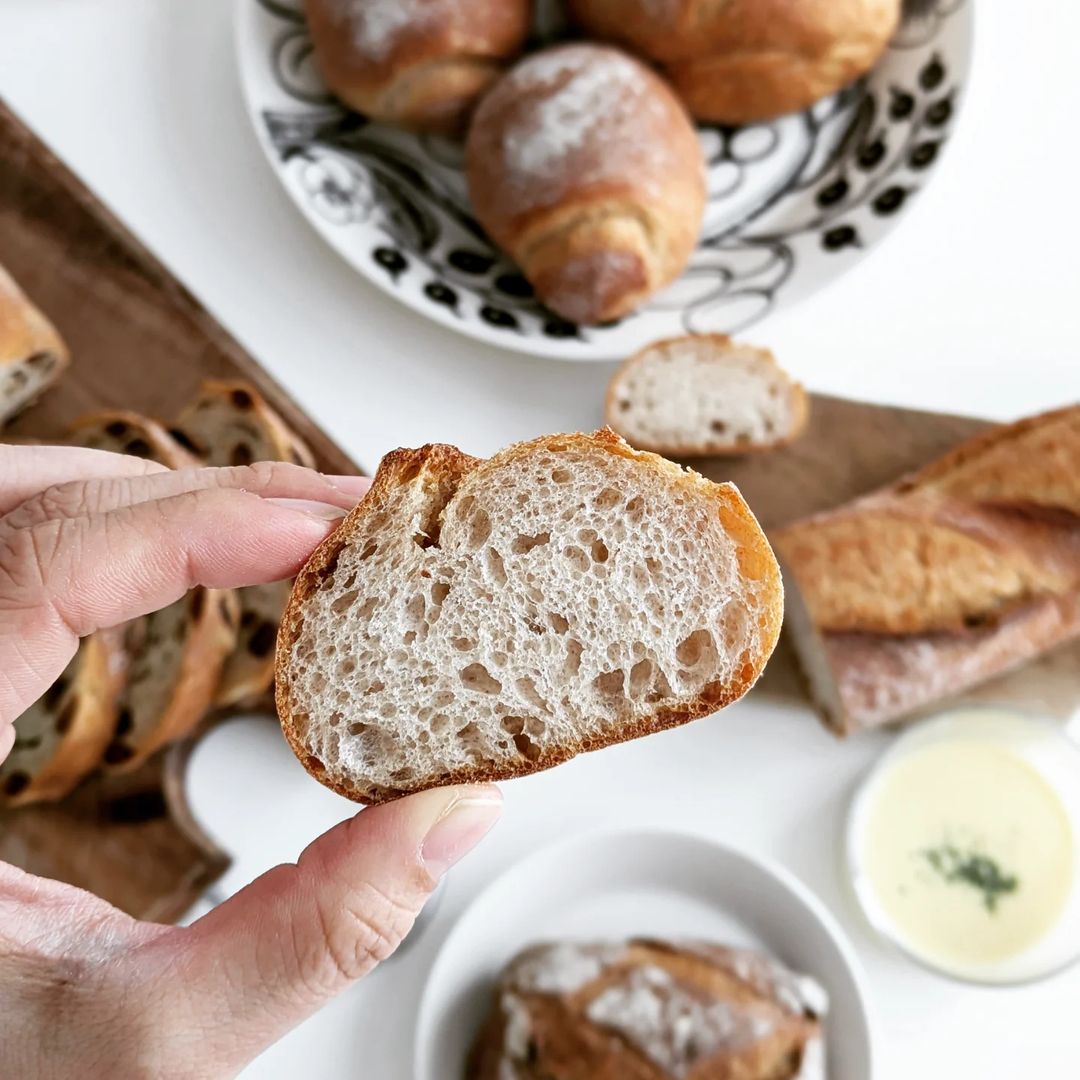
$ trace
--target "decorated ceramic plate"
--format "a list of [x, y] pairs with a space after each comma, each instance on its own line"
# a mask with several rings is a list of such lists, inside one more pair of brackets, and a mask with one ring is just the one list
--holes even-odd
[[500, 971], [523, 947], [543, 941], [616, 941], [637, 937], [708, 941], [756, 949], [777, 958], [791, 969], [811, 976], [827, 992], [825, 1055], [829, 1080], [873, 1080], [872, 1018], [860, 965], [838, 924], [814, 895], [784, 870], [768, 862], [709, 839], [688, 834], [647, 831], [590, 832], [534, 853], [514, 866], [473, 901], [449, 933], [426, 980], [416, 1025], [413, 1080], [439, 1080], [462, 1076], [469, 1045], [481, 1025]]
[[[600, 327], [575, 326], [545, 310], [515, 266], [490, 243], [472, 215], [464, 184], [462, 144], [442, 137], [410, 134], [377, 124], [335, 102], [316, 73], [300, 0], [236, 0], [238, 60], [249, 113], [272, 167], [309, 221], [353, 266], [387, 292], [438, 322], [496, 345], [529, 353], [579, 360], [622, 358], [651, 340], [689, 332], [739, 333], [771, 312], [808, 295], [851, 267], [896, 224], [933, 173], [953, 128], [970, 62], [974, 17], [972, 0], [904, 0], [905, 18], [887, 53], [865, 79], [803, 113], [741, 128], [698, 125], [708, 168], [708, 208], [697, 248], [683, 277], [635, 313]], [[559, 38], [558, 21], [547, 17], [537, 29], [540, 40]]]

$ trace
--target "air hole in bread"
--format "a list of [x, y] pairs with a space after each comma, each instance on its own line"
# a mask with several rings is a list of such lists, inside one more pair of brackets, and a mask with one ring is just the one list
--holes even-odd
[[587, 545], [598, 539], [598, 534], [594, 529], [586, 528], [578, 531], [577, 538], [583, 543]]
[[450, 592], [450, 584], [443, 582], [434, 582], [431, 587], [430, 591], [431, 599], [435, 609], [435, 613], [432, 617], [432, 622], [437, 615]]
[[610, 697], [622, 696], [624, 692], [625, 672], [619, 668], [611, 671], [601, 673], [593, 679], [593, 685], [602, 695]]
[[417, 637], [417, 632], [413, 630], [403, 633], [403, 644], [410, 645], [416, 641]]
[[526, 554], [536, 548], [547, 544], [550, 540], [550, 534], [547, 532], [542, 532], [531, 536], [525, 535], [518, 535], [513, 542], [511, 548], [511, 552], [516, 555], [521, 555]]
[[308, 754], [306, 758], [306, 763], [305, 767], [310, 771], [325, 772], [325, 765], [320, 759], [313, 755]]
[[676, 649], [676, 658], [680, 664], [687, 668], [693, 668], [706, 661], [712, 664], [718, 659], [715, 643], [711, 632], [706, 629], [699, 629], [680, 642]]
[[579, 673], [581, 665], [581, 658], [583, 651], [583, 646], [581, 642], [573, 638], [568, 638], [566, 646], [566, 658], [564, 662], [564, 672], [567, 677], [571, 677], [575, 676]]
[[551, 627], [556, 633], [561, 635], [567, 632], [569, 628], [569, 622], [563, 615], [556, 613], [549, 613], [548, 618]]
[[579, 574], [585, 573], [589, 567], [589, 560], [584, 551], [579, 547], [575, 545], [570, 545], [564, 548], [563, 554], [574, 571]]
[[593, 500], [593, 504], [596, 509], [603, 510], [610, 510], [617, 506], [621, 502], [622, 497], [618, 491], [610, 487], [604, 487], [596, 496]]
[[634, 496], [626, 505], [626, 515], [631, 522], [636, 523], [640, 521], [644, 511], [644, 499], [640, 496]]
[[343, 712], [335, 711], [328, 716], [328, 723], [330, 727], [334, 728], [338, 727], [344, 718]]
[[594, 563], [605, 563], [609, 556], [609, 550], [602, 540], [596, 540], [591, 544], [590, 551]]
[[508, 657], [507, 654], [501, 651], [497, 651], [492, 654], [492, 661], [495, 666], [499, 668], [505, 667], [508, 661]]
[[527, 675], [516, 680], [515, 687], [524, 700], [535, 709], [544, 712], [550, 712], [550, 708], [547, 702], [539, 692], [533, 679]]
[[494, 548], [489, 547], [485, 549], [485, 559], [489, 574], [498, 585], [503, 586], [507, 583], [507, 576], [504, 563], [502, 558], [498, 551]]
[[475, 641], [466, 637], [456, 637], [452, 642], [453, 647], [459, 651], [465, 652], [474, 650], [478, 645]]
[[646, 697], [647, 704], [655, 704], [661, 701], [670, 699], [673, 695], [673, 690], [663, 670], [658, 670], [650, 690]]
[[357, 614], [358, 618], [367, 620], [372, 616], [376, 609], [378, 602], [377, 597], [367, 597], [357, 610]]
[[401, 483], [408, 483], [417, 478], [422, 470], [422, 463], [418, 458], [414, 458], [407, 463], [401, 470], [399, 477]]
[[380, 693], [386, 688], [382, 681], [376, 680], [372, 682], [365, 688], [364, 693], [368, 695]]
[[645, 693], [652, 683], [655, 670], [654, 664], [649, 659], [642, 659], [631, 667], [629, 686], [629, 692], [632, 697], [639, 698]]
[[551, 480], [558, 485], [564, 485], [571, 482], [572, 478], [572, 473], [567, 469], [560, 467], [553, 470], [551, 474]]
[[539, 759], [541, 752], [540, 747], [526, 734], [522, 732], [513, 737], [514, 744], [519, 753], [531, 762]]
[[460, 680], [467, 689], [486, 694], [496, 694], [502, 691], [501, 685], [488, 671], [483, 664], [476, 663], [466, 666], [460, 673]]
[[525, 725], [525, 719], [519, 716], [506, 716], [501, 721], [501, 726], [506, 732], [512, 736], [519, 735], [524, 731]]

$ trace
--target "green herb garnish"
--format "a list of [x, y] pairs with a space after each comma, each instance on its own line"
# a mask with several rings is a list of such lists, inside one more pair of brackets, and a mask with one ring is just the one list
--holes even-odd
[[1019, 887], [1018, 877], [1004, 873], [996, 861], [984, 854], [971, 850], [965, 852], [950, 844], [944, 844], [936, 848], [927, 849], [922, 853], [935, 871], [948, 883], [966, 883], [981, 892], [984, 906], [988, 912], [995, 913], [1000, 896], [1015, 892]]

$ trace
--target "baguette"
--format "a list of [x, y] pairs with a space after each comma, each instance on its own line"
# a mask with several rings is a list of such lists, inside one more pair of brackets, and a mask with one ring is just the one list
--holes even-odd
[[638, 449], [679, 457], [734, 454], [772, 449], [789, 443], [801, 433], [809, 417], [806, 391], [780, 368], [770, 351], [736, 343], [722, 334], [704, 334], [669, 339], [648, 345], [622, 364], [610, 382], [606, 403], [606, 422]]
[[34, 401], [57, 380], [69, 364], [69, 354], [66, 346], [53, 325], [30, 301], [0, 265], [0, 426], [4, 425]]
[[383, 459], [370, 492], [299, 573], [280, 631], [277, 654], [277, 702], [284, 733], [304, 766], [325, 785], [354, 800], [372, 803], [437, 785], [515, 777], [553, 766], [577, 754], [694, 720], [738, 699], [752, 686], [776, 643], [783, 608], [779, 569], [758, 525], [733, 486], [714, 484], [653, 455], [638, 453], [607, 429], [592, 435], [554, 435], [514, 446], [483, 462], [446, 445], [396, 451]]
[[822, 1018], [827, 1008], [826, 992], [809, 977], [795, 974], [767, 956], [748, 950], [695, 942], [667, 942], [639, 939], [620, 944], [551, 943], [531, 946], [512, 960], [498, 981], [489, 1015], [472, 1048], [465, 1080], [747, 1080], [824, 1080]]
[[[115, 729], [102, 757], [106, 769], [132, 770], [167, 743], [192, 731], [212, 704], [226, 658], [235, 647], [238, 615], [235, 594], [230, 590], [195, 589], [169, 607], [134, 620], [123, 626], [124, 646], [131, 658], [126, 680], [119, 697]], [[173, 468], [190, 467], [196, 461], [157, 423], [134, 412], [110, 411], [86, 416], [73, 425], [68, 439], [78, 445], [138, 456]]]
[[123, 681], [127, 658], [118, 632], [100, 631], [82, 640], [70, 664], [45, 694], [16, 721], [16, 739], [10, 754], [0, 765], [0, 806], [12, 808], [40, 801], [61, 799], [98, 765], [115, 729], [118, 694]]
[[[309, 448], [287, 425], [251, 385], [241, 382], [206, 381], [195, 400], [183, 411], [169, 434], [210, 467], [241, 466], [264, 460], [288, 461], [311, 469], [315, 461]], [[276, 632], [290, 593], [291, 582], [286, 580], [236, 590], [240, 613], [236, 646], [226, 663], [216, 695], [217, 705], [234, 706], [255, 701], [272, 686]]]
[[840, 733], [891, 722], [1014, 668], [1049, 649], [1080, 636], [1080, 510], [1076, 478], [1080, 470], [1080, 406], [1072, 406], [991, 431], [965, 443], [939, 460], [884, 490], [778, 530], [773, 536], [789, 588], [788, 624], [815, 702], [829, 725]]

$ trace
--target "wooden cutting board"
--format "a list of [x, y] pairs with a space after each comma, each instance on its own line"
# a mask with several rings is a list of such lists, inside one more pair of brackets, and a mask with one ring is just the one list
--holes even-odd
[[[57, 326], [71, 348], [74, 363], [59, 385], [10, 427], [13, 434], [46, 438], [60, 434], [76, 416], [101, 408], [122, 407], [172, 419], [206, 377], [250, 380], [311, 447], [321, 470], [336, 474], [357, 473], [355, 465], [61, 162], [0, 101], [0, 260]], [[227, 867], [229, 859], [198, 827], [184, 803], [183, 770], [189, 746], [175, 746], [129, 776], [91, 780], [60, 804], [0, 813], [0, 858], [34, 873], [71, 882], [95, 892], [135, 916], [162, 921], [176, 920]], [[207, 717], [207, 727], [221, 719], [221, 714]]]
[[[355, 466], [63, 165], [0, 102], [0, 259], [61, 329], [76, 359], [63, 383], [14, 426], [15, 433], [43, 437], [58, 434], [76, 415], [106, 406], [128, 407], [162, 417], [173, 417], [203, 378], [239, 376], [251, 380], [312, 446], [321, 469], [338, 473], [355, 472]], [[35, 873], [71, 882], [97, 893], [136, 917], [168, 922], [180, 916], [225, 869], [229, 858], [196, 824], [185, 803], [183, 777], [192, 742], [170, 748], [133, 775], [90, 780], [62, 803], [0, 814], [0, 858]], [[736, 481], [767, 529], [847, 500], [922, 465], [987, 425], [982, 421], [815, 396], [809, 431], [792, 447], [762, 456], [693, 462], [712, 479]], [[782, 648], [770, 665], [764, 685], [795, 684], [790, 657]], [[209, 716], [206, 727], [222, 718]]]

